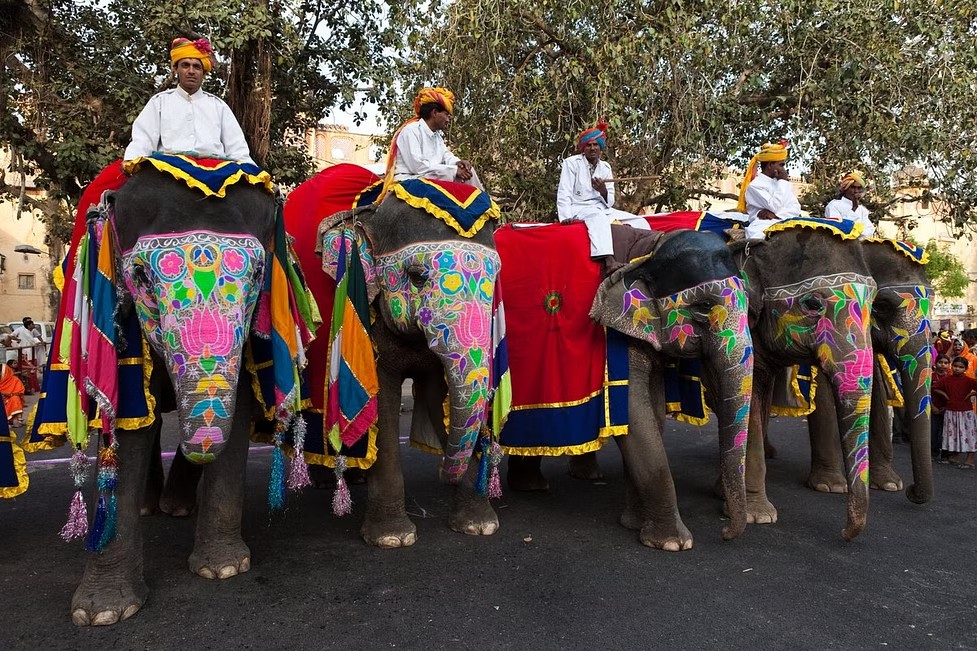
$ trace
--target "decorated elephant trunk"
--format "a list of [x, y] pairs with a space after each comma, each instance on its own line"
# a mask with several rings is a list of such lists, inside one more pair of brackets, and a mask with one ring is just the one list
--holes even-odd
[[382, 304], [382, 310], [389, 318], [393, 329], [406, 334], [421, 331], [428, 347], [441, 361], [444, 366], [450, 404], [449, 422], [441, 471], [441, 478], [455, 485], [465, 475], [485, 421], [491, 379], [492, 351], [491, 329], [494, 289], [499, 267], [498, 254], [492, 249], [476, 242], [453, 242], [449, 249], [440, 243], [418, 243], [376, 259], [379, 275], [388, 290], [389, 300]]
[[769, 337], [789, 353], [793, 350], [799, 358], [812, 355], [830, 380], [837, 406], [837, 417], [848, 484], [848, 521], [842, 535], [847, 540], [851, 540], [861, 532], [866, 523], [868, 506], [869, 472], [869, 432], [873, 370], [873, 350], [870, 337], [870, 312], [877, 288], [873, 278], [857, 273], [840, 273], [813, 277], [788, 285], [765, 288], [763, 298], [765, 309], [772, 317], [767, 323]]
[[893, 326], [885, 331], [900, 374], [905, 407], [905, 414], [910, 441], [914, 483], [906, 489], [906, 495], [912, 501], [919, 504], [926, 503], [932, 498], [933, 488], [930, 442], [930, 426], [932, 363], [930, 312], [933, 301], [933, 289], [924, 285], [888, 285], [880, 288], [877, 303], [884, 298], [897, 310], [897, 316]]
[[841, 535], [847, 540], [852, 540], [864, 529], [867, 519], [869, 495], [869, 450], [868, 446], [873, 372], [873, 351], [870, 338], [870, 309], [876, 290], [874, 281], [867, 277], [854, 274], [843, 274], [822, 288], [822, 314], [816, 327], [817, 357], [820, 365], [830, 379], [836, 400], [838, 425], [841, 438], [848, 485], [847, 524]]
[[265, 246], [252, 235], [233, 235], [197, 231], [163, 236], [142, 237], [124, 257], [123, 274], [134, 301], [143, 331], [151, 345], [164, 359], [176, 393], [182, 435], [181, 448], [186, 458], [196, 463], [206, 463], [215, 459], [227, 443], [224, 432], [230, 432], [242, 360], [242, 351], [262, 283]]

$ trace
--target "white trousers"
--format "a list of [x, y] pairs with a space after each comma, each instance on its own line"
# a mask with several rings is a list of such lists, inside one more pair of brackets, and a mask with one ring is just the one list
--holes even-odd
[[574, 217], [570, 219], [561, 219], [562, 224], [581, 220], [586, 225], [590, 242], [590, 255], [594, 258], [613, 255], [613, 245], [611, 233], [611, 223], [616, 221], [640, 230], [652, 230], [646, 220], [642, 217], [612, 208], [593, 206], [576, 207]]

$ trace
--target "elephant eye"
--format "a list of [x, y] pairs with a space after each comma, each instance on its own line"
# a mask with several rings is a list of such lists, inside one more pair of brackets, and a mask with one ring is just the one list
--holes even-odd
[[151, 284], [148, 276], [143, 265], [137, 264], [133, 266], [133, 275], [137, 283], [141, 285], [147, 286]]
[[420, 265], [410, 265], [407, 270], [407, 275], [410, 282], [414, 287], [419, 288], [423, 287], [429, 281], [429, 274], [427, 269]]
[[814, 295], [810, 295], [803, 298], [800, 302], [802, 307], [809, 312], [820, 313], [824, 311], [825, 306], [821, 297]]

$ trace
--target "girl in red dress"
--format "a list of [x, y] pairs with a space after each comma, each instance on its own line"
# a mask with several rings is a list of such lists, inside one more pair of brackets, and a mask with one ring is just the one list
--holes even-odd
[[968, 360], [963, 357], [955, 357], [951, 366], [952, 374], [938, 380], [932, 389], [932, 393], [946, 399], [944, 422], [943, 449], [958, 453], [951, 461], [962, 462], [959, 467], [967, 469], [974, 469], [974, 453], [977, 448], [977, 417], [973, 410], [974, 401], [977, 396], [977, 380], [965, 374], [968, 369]]

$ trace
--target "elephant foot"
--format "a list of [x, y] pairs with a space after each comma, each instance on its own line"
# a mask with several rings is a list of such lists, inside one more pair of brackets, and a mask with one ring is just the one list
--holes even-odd
[[226, 579], [250, 570], [250, 551], [247, 545], [239, 538], [234, 541], [218, 541], [207, 543], [197, 543], [189, 558], [188, 563], [190, 571], [204, 578], [211, 579]]
[[549, 489], [549, 485], [540, 468], [541, 457], [522, 457], [515, 455], [510, 455], [508, 460], [507, 481], [509, 488], [515, 491], [544, 491]]
[[828, 468], [812, 467], [807, 480], [806, 485], [815, 491], [827, 493], [847, 493], [848, 489], [847, 482], [844, 476], [840, 471]]
[[625, 528], [631, 530], [641, 530], [645, 523], [646, 519], [641, 517], [637, 511], [627, 508], [626, 509], [619, 518], [619, 523]]
[[764, 455], [766, 459], [777, 459], [777, 448], [774, 446], [765, 438], [764, 441]]
[[449, 517], [449, 526], [453, 531], [469, 535], [492, 535], [499, 529], [499, 519], [486, 498], [471, 501], [461, 506], [457, 507]]
[[160, 494], [157, 492], [150, 491], [148, 486], [144, 498], [143, 503], [140, 507], [140, 516], [150, 516], [155, 514], [159, 510]]
[[383, 517], [372, 517], [368, 514], [360, 530], [361, 535], [366, 543], [384, 549], [412, 546], [417, 541], [416, 526], [407, 516], [405, 512], [392, 516], [388, 515]]
[[[777, 522], [777, 510], [767, 498], [765, 495], [747, 493], [747, 523], [752, 524], [770, 524]], [[724, 505], [724, 512], [727, 510]]]
[[665, 551], [685, 551], [693, 548], [693, 537], [682, 521], [680, 517], [676, 515], [675, 520], [667, 523], [649, 523], [641, 527], [639, 537], [641, 542], [646, 546]]
[[111, 625], [130, 617], [140, 610], [147, 598], [149, 590], [141, 576], [116, 576], [100, 573], [90, 565], [87, 569], [80, 584], [73, 595], [71, 603], [72, 621], [76, 626], [102, 626]]
[[870, 488], [890, 492], [902, 491], [903, 487], [903, 481], [896, 471], [889, 464], [881, 465], [878, 464], [870, 468]]
[[191, 496], [174, 494], [168, 490], [158, 499], [158, 509], [162, 512], [173, 517], [188, 517], [193, 511], [196, 504], [196, 495]]
[[603, 479], [604, 477], [597, 460], [596, 452], [591, 452], [580, 455], [569, 456], [568, 461], [568, 471], [570, 476], [578, 479], [594, 481]]

